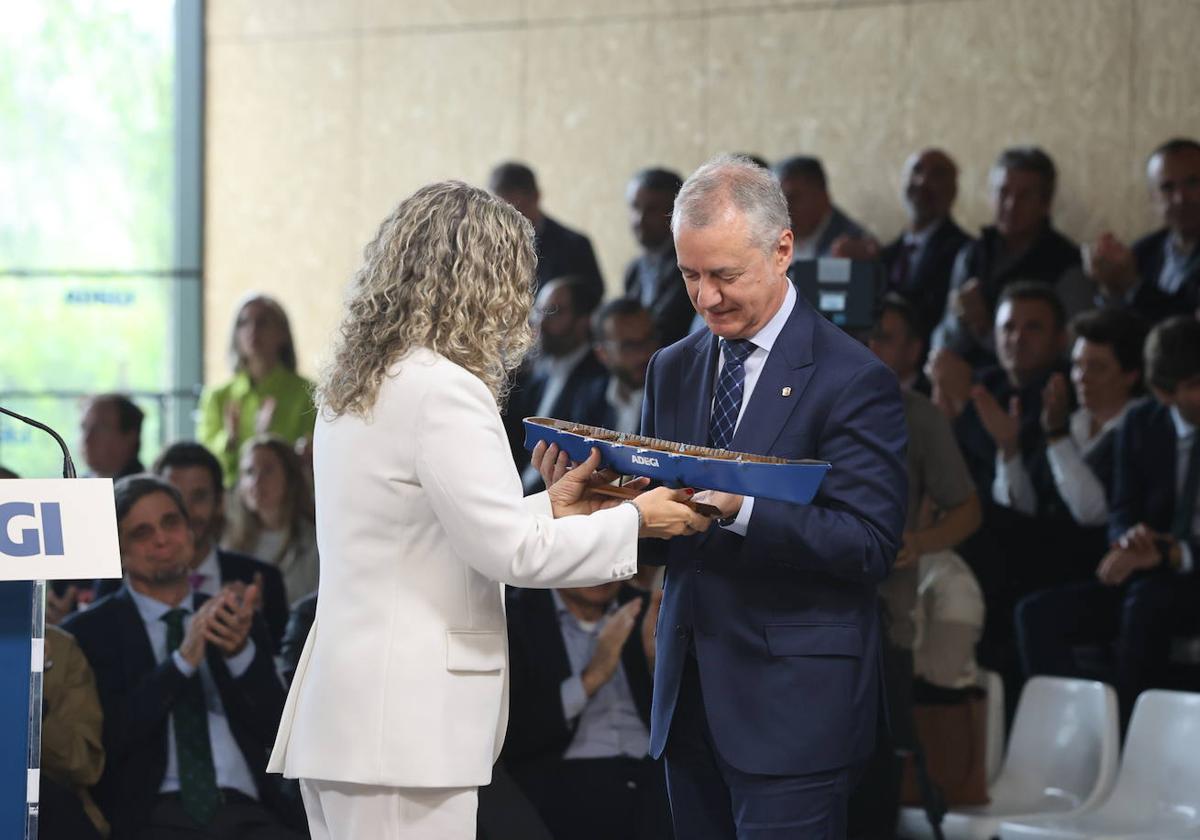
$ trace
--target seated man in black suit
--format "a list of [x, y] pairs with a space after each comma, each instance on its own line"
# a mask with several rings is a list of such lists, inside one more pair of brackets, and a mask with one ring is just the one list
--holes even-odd
[[521, 421], [526, 416], [551, 417], [596, 425], [600, 418], [591, 415], [588, 395], [597, 380], [605, 378], [605, 370], [592, 351], [590, 321], [594, 306], [586, 284], [577, 277], [555, 278], [541, 288], [535, 303], [532, 318], [538, 337], [537, 347], [516, 377], [505, 413], [505, 420], [514, 456], [528, 490], [541, 480], [534, 469], [529, 468], [529, 456], [523, 447], [524, 434]]
[[590, 418], [589, 423], [618, 431], [635, 433], [639, 431], [647, 365], [651, 357], [662, 345], [650, 313], [637, 299], [627, 297], [613, 300], [601, 307], [592, 317], [593, 352], [607, 372], [607, 377], [592, 381], [583, 398], [581, 416]]
[[[153, 465], [153, 472], [173, 485], [183, 498], [194, 537], [193, 566], [187, 578], [194, 591], [214, 598], [226, 584], [239, 588], [257, 582], [261, 602], [255, 606], [261, 609], [272, 643], [272, 652], [278, 650], [288, 618], [288, 607], [281, 573], [277, 567], [248, 556], [220, 548], [218, 544], [224, 525], [224, 493], [220, 463], [207, 447], [191, 442], [176, 442], [163, 451]], [[97, 596], [109, 595], [120, 587], [120, 580], [102, 580], [97, 583]]]
[[1192, 314], [1200, 304], [1200, 141], [1177, 137], [1158, 147], [1148, 159], [1147, 176], [1153, 202], [1163, 227], [1136, 241], [1130, 249], [1109, 233], [1103, 233], [1090, 249], [1090, 270], [1104, 306], [1130, 307], [1152, 323], [1174, 314]]
[[904, 202], [909, 221], [902, 234], [881, 250], [880, 257], [887, 273], [889, 290], [897, 292], [912, 303], [927, 331], [921, 336], [927, 344], [933, 327], [943, 316], [951, 276], [958, 253], [972, 238], [956, 224], [951, 212], [957, 193], [958, 170], [954, 161], [941, 149], [925, 149], [911, 156], [905, 164]]
[[1038, 147], [1014, 147], [1003, 151], [994, 164], [990, 176], [994, 224], [983, 229], [980, 238], [963, 247], [953, 271], [946, 309], [932, 337], [932, 348], [948, 347], [978, 369], [995, 363], [996, 350], [992, 342], [995, 310], [1002, 290], [1012, 281], [1033, 280], [1055, 289], [1069, 317], [1094, 305], [1092, 285], [1083, 274], [1078, 245], [1052, 227], [1051, 212], [1058, 176], [1052, 159]]
[[793, 156], [777, 162], [772, 169], [786, 200], [795, 242], [792, 262], [829, 256], [833, 243], [842, 237], [857, 239], [870, 239], [871, 235], [862, 225], [851, 218], [833, 203], [822, 163], [818, 158], [809, 156]]
[[1146, 378], [1156, 399], [1131, 407], [1117, 436], [1115, 479], [1107, 528], [1111, 545], [1095, 572], [1097, 580], [1039, 593], [1020, 603], [1017, 618], [1023, 664], [1028, 674], [1097, 676], [1080, 672], [1072, 649], [1081, 642], [1114, 641], [1115, 673], [1111, 675], [1120, 694], [1123, 716], [1127, 720], [1139, 691], [1162, 684], [1174, 635], [1200, 633], [1200, 469], [1200, 323], [1190, 316], [1178, 316], [1155, 326], [1147, 340], [1145, 352]]
[[568, 228], [542, 212], [540, 205], [540, 191], [533, 171], [526, 165], [515, 162], [507, 162], [494, 167], [489, 178], [489, 190], [521, 212], [534, 226], [537, 257], [537, 285], [539, 290], [553, 279], [566, 276], [575, 276], [583, 283], [587, 308], [591, 309], [598, 305], [604, 294], [604, 284], [591, 242], [586, 235]]
[[125, 395], [111, 393], [94, 396], [87, 403], [80, 424], [80, 433], [84, 459], [91, 474], [96, 477], [114, 479], [144, 471], [139, 458], [144, 412]]
[[1063, 373], [1067, 333], [1062, 305], [1052, 288], [1037, 282], [1011, 283], [1001, 295], [996, 317], [995, 342], [1001, 365], [974, 373], [955, 353], [936, 351], [928, 365], [936, 405], [949, 417], [984, 507], [984, 528], [961, 550], [985, 592], [988, 616], [980, 656], [985, 665], [1015, 677], [1018, 669], [1011, 631], [1012, 610], [1017, 600], [1033, 591], [1086, 577], [1105, 542], [1101, 528], [1084, 529], [1076, 523], [1058, 490], [1047, 452], [1046, 433], [1041, 421], [1043, 392], [1054, 373]]
[[511, 696], [509, 725], [502, 758], [513, 777], [538, 810], [552, 835], [560, 840], [647, 840], [672, 837], [662, 764], [648, 758], [651, 692], [655, 648], [654, 629], [662, 590], [645, 597], [617, 582], [588, 588], [553, 590], [510, 589], [507, 612], [510, 644]]
[[639, 171], [628, 184], [627, 193], [632, 231], [643, 252], [630, 263], [625, 272], [624, 288], [626, 295], [637, 300], [651, 312], [655, 326], [664, 343], [669, 344], [683, 337], [689, 332], [695, 313], [678, 267], [670, 225], [670, 218], [675, 197], [682, 185], [682, 178], [673, 171], [657, 168]]
[[64, 628], [74, 635], [93, 669], [104, 717], [102, 732], [107, 763], [95, 793], [118, 838], [165, 840], [172, 838], [298, 838], [272, 810], [278, 793], [265, 774], [266, 756], [273, 742], [286, 695], [275, 671], [265, 627], [254, 614], [255, 583], [239, 594], [228, 587], [212, 598], [193, 593], [187, 580], [194, 548], [184, 503], [173, 486], [153, 476], [137, 475], [122, 479], [114, 486], [119, 543], [127, 585], [65, 621]]
[[914, 391], [928, 397], [931, 392], [931, 385], [922, 368], [925, 355], [924, 326], [914, 306], [896, 292], [889, 292], [882, 300], [868, 342], [870, 348], [896, 375], [902, 390]]

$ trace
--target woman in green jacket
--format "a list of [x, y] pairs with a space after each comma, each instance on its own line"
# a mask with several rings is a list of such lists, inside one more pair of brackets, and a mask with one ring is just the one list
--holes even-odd
[[218, 386], [205, 388], [200, 401], [199, 440], [213, 451], [221, 462], [227, 486], [232, 486], [237, 479], [239, 450], [243, 442], [257, 434], [270, 433], [282, 438], [302, 452], [308, 448], [315, 419], [311, 383], [296, 372], [296, 353], [287, 315], [276, 299], [255, 292], [247, 297], [238, 306], [231, 330], [229, 354], [234, 373], [232, 380]]

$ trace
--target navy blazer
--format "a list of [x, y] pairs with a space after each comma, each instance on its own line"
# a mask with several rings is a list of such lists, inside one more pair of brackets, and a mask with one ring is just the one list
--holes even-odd
[[1200, 258], [1194, 256], [1184, 282], [1175, 294], [1169, 295], [1158, 288], [1157, 283], [1165, 261], [1165, 247], [1170, 231], [1164, 228], [1141, 238], [1133, 244], [1132, 249], [1141, 284], [1134, 296], [1131, 308], [1153, 323], [1174, 315], [1191, 314], [1200, 306]]
[[[278, 567], [246, 555], [218, 548], [217, 557], [222, 585], [237, 580], [248, 585], [252, 583], [256, 573], [262, 575], [262, 614], [268, 630], [273, 652], [279, 651], [288, 621], [289, 610], [282, 575]], [[97, 598], [114, 593], [122, 587], [122, 579], [100, 579], [94, 583], [95, 594]]]
[[[1161, 533], [1169, 533], [1173, 522], [1176, 500], [1177, 457], [1176, 453], [1177, 437], [1170, 409], [1155, 400], [1147, 400], [1128, 410], [1116, 436], [1114, 481], [1109, 514], [1109, 539], [1115, 542], [1129, 529], [1142, 523]], [[1200, 558], [1200, 535], [1193, 533], [1188, 540], [1193, 558]]]
[[[756, 498], [745, 538], [716, 526], [702, 535], [675, 538], [665, 545], [665, 592], [658, 624], [651, 754], [659, 758], [666, 744], [690, 637], [693, 641], [710, 726], [718, 753], [741, 772], [794, 776], [842, 767], [865, 759], [874, 748], [881, 682], [881, 634], [875, 587], [887, 576], [900, 546], [907, 505], [906, 427], [901, 393], [894, 375], [869, 350], [825, 320], [799, 295], [792, 313], [774, 345], [730, 446], [730, 450], [829, 461], [833, 466], [810, 506]], [[657, 353], [650, 363], [642, 423], [642, 434], [694, 444], [707, 444], [719, 341], [706, 329]]]
[[[903, 287], [893, 289], [911, 303], [921, 319], [924, 332], [923, 337], [927, 344], [934, 328], [940, 321], [945, 310], [946, 301], [955, 263], [962, 247], [972, 241], [970, 236], [956, 224], [952, 217], [946, 217], [931, 234], [916, 265], [911, 265], [907, 279]], [[890, 279], [894, 265], [903, 252], [905, 238], [901, 235], [881, 250], [880, 258]]]
[[[656, 281], [654, 297], [649, 308], [661, 342], [665, 346], [687, 336], [696, 313], [677, 264], [673, 243], [669, 257], [663, 261]], [[626, 270], [624, 278], [625, 295], [640, 301], [642, 296], [640, 266], [646, 256], [642, 255], [631, 261]]]
[[536, 278], [539, 291], [549, 281], [567, 276], [576, 277], [583, 281], [587, 294], [586, 304], [591, 307], [599, 303], [604, 294], [604, 283], [592, 245], [588, 237], [563, 225], [550, 217], [543, 215], [543, 223], [535, 235], [535, 246], [537, 254]]
[[[573, 723], [566, 720], [562, 706], [561, 685], [572, 673], [553, 598], [548, 590], [510, 588], [506, 595], [506, 613], [509, 633], [510, 689], [509, 721], [502, 757], [514, 774], [518, 774], [520, 765], [526, 762], [560, 759], [570, 744], [578, 725], [578, 717]], [[622, 587], [617, 600], [621, 605], [638, 596], [644, 600], [634, 628], [622, 649], [621, 662], [639, 717], [650, 727], [651, 679], [641, 639], [640, 629], [647, 602], [646, 596], [629, 587]]]
[[[144, 624], [126, 585], [117, 592], [98, 601], [86, 610], [72, 615], [62, 626], [75, 636], [93, 670], [103, 714], [104, 773], [95, 788], [96, 800], [113, 825], [114, 837], [133, 837], [151, 811], [166, 771], [169, 733], [168, 716], [186, 680], [169, 657], [157, 665]], [[269, 639], [261, 619], [256, 616], [251, 633], [257, 650], [248, 671], [235, 680], [218, 650], [209, 646], [206, 658], [235, 739], [254, 777], [263, 804], [285, 814], [287, 809], [274, 782], [265, 775], [266, 758], [273, 744], [285, 699], [284, 687], [275, 671]], [[203, 603], [207, 596], [196, 594], [196, 604]]]

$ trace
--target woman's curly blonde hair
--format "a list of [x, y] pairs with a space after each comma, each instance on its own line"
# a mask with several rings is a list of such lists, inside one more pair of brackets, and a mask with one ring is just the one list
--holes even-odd
[[364, 263], [356, 274], [332, 360], [324, 370], [316, 394], [323, 409], [336, 416], [346, 413], [368, 416], [388, 367], [417, 347], [429, 348], [481, 378], [502, 407], [508, 389], [508, 374], [518, 366], [534, 340], [528, 317], [533, 303], [535, 258], [533, 226], [513, 207], [482, 190], [460, 182], [448, 181], [425, 186], [403, 201], [382, 223], [376, 236], [364, 249]]

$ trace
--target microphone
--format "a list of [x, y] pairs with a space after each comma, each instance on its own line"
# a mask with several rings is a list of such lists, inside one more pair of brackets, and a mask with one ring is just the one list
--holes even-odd
[[53, 437], [58, 444], [63, 454], [63, 479], [77, 478], [76, 470], [67, 445], [61, 436], [52, 428], [38, 421], [0, 406], [0, 413], [7, 415], [46, 432]]

